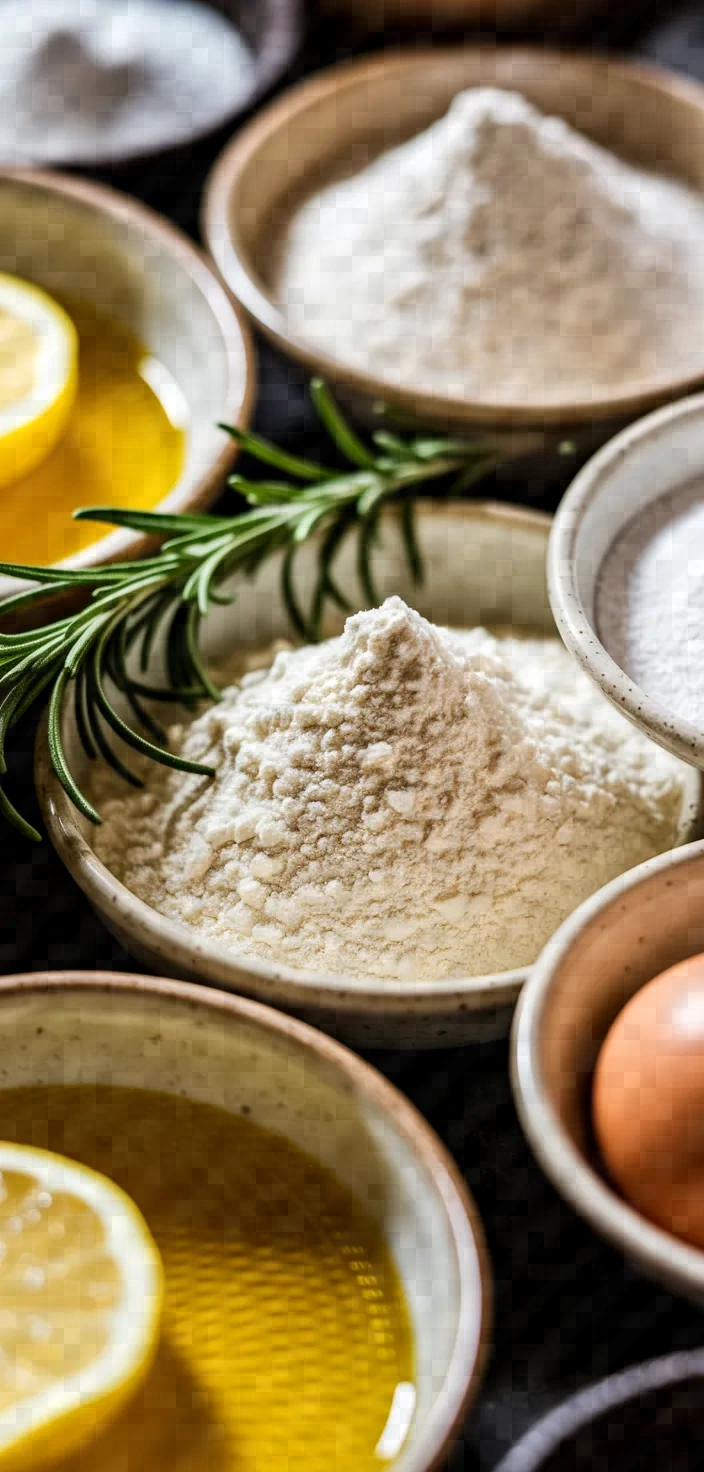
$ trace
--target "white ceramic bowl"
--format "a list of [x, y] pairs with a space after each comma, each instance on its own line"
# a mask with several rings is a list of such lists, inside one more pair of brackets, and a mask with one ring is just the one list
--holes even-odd
[[596, 628], [595, 605], [598, 578], [607, 553], [629, 521], [653, 502], [704, 474], [704, 393], [659, 410], [626, 429], [600, 450], [576, 476], [555, 516], [549, 544], [548, 577], [551, 604], [562, 639], [591, 678], [614, 704], [652, 739], [688, 762], [704, 769], [704, 732], [672, 713], [633, 682], [603, 646]]
[[[91, 825], [80, 817], [49, 770], [45, 733], [39, 736], [37, 781], [47, 828], [61, 857], [110, 930], [146, 967], [224, 986], [294, 1012], [359, 1046], [446, 1046], [493, 1037], [508, 1030], [511, 1010], [527, 973], [522, 969], [445, 981], [415, 982], [361, 980], [317, 975], [233, 953], [156, 912], [119, 883], [94, 856]], [[387, 513], [382, 547], [376, 565], [379, 596], [398, 591], [436, 623], [463, 627], [480, 623], [513, 624], [538, 633], [554, 633], [545, 580], [545, 554], [550, 522], [546, 516], [510, 506], [457, 503], [446, 505], [426, 502], [419, 511], [418, 530], [425, 566], [425, 583], [414, 589], [406, 570], [398, 522]], [[279, 594], [279, 563], [271, 561], [241, 590], [233, 607], [212, 613], [205, 632], [205, 651], [216, 664], [235, 647], [256, 648], [281, 635], [290, 637], [290, 626]], [[78, 781], [85, 779], [88, 763], [77, 741], [71, 700], [66, 707], [63, 730]], [[701, 786], [699, 774], [693, 773], [682, 817], [680, 841], [686, 841], [698, 820]], [[363, 595], [356, 584], [352, 546], [340, 556], [338, 568], [342, 585], [364, 606]], [[303, 587], [311, 571], [312, 548], [301, 552], [300, 575]]]
[[594, 1152], [590, 1124], [591, 1079], [599, 1049], [613, 1021], [631, 996], [661, 971], [704, 949], [704, 842], [700, 841], [637, 866], [591, 897], [563, 924], [544, 949], [525, 986], [515, 1016], [512, 1043], [513, 1086], [521, 1122], [538, 1161], [559, 1192], [590, 1225], [644, 1271], [671, 1289], [704, 1305], [704, 1252], [681, 1242], [648, 1222], [618, 1196], [600, 1172]]
[[38, 1084], [105, 1083], [177, 1094], [238, 1113], [244, 1108], [255, 1122], [284, 1136], [334, 1172], [376, 1218], [398, 1267], [409, 1308], [415, 1339], [417, 1408], [408, 1439], [394, 1467], [400, 1472], [430, 1472], [444, 1455], [477, 1389], [485, 1359], [491, 1315], [490, 1270], [478, 1215], [450, 1156], [417, 1111], [373, 1069], [322, 1035], [269, 1009], [218, 992], [153, 978], [111, 974], [62, 972], [4, 978], [0, 982], [0, 1089]]
[[[0, 270], [19, 275], [52, 292], [64, 292], [81, 299], [128, 326], [169, 370], [185, 397], [188, 410], [188, 446], [182, 476], [158, 509], [178, 512], [206, 507], [219, 491], [236, 455], [234, 444], [217, 426], [219, 421], [247, 426], [255, 389], [255, 365], [249, 333], [205, 258], [179, 231], [134, 199], [97, 185], [58, 174], [23, 171], [0, 171]], [[118, 529], [67, 561], [68, 566], [82, 568], [140, 554], [146, 545], [144, 536]], [[16, 591], [18, 584], [0, 579], [0, 597]]]

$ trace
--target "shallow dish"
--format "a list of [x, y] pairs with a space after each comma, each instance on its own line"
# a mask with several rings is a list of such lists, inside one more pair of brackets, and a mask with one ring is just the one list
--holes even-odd
[[[255, 385], [254, 357], [249, 334], [205, 258], [179, 231], [133, 199], [94, 184], [54, 174], [26, 171], [1, 171], [0, 176], [0, 269], [26, 278], [49, 291], [67, 292], [128, 326], [169, 369], [186, 398], [189, 414], [187, 454], [183, 474], [158, 509], [180, 512], [208, 505], [216, 495], [235, 456], [234, 444], [216, 427], [219, 420], [245, 427], [251, 411]], [[142, 554], [146, 544], [144, 536], [117, 529], [67, 562], [68, 566], [82, 568]], [[0, 597], [17, 590], [17, 584], [0, 579]]]
[[148, 1089], [214, 1104], [283, 1135], [333, 1172], [374, 1216], [394, 1257], [410, 1310], [415, 1341], [417, 1401], [415, 1419], [395, 1467], [401, 1472], [429, 1472], [445, 1453], [479, 1385], [488, 1341], [491, 1292], [490, 1271], [477, 1212], [453, 1163], [439, 1140], [411, 1105], [373, 1069], [330, 1040], [271, 1010], [213, 991], [148, 977], [102, 973], [61, 972], [3, 978], [0, 985], [0, 1089], [45, 1084], [96, 1083]]
[[619, 1197], [599, 1171], [593, 1146], [589, 1122], [591, 1081], [598, 1051], [614, 1019], [631, 996], [664, 969], [704, 949], [704, 842], [700, 841], [655, 858], [619, 877], [584, 903], [557, 931], [532, 969], [517, 1009], [512, 1036], [512, 1070], [514, 1090], [521, 1122], [540, 1165], [572, 1207], [645, 1273], [664, 1282], [667, 1287], [704, 1305], [704, 1254], [652, 1225]]
[[417, 133], [443, 114], [458, 91], [467, 86], [493, 85], [517, 89], [542, 110], [559, 115], [598, 141], [640, 164], [670, 173], [704, 190], [704, 89], [658, 70], [591, 57], [520, 48], [463, 47], [400, 51], [333, 68], [288, 92], [237, 135], [222, 154], [208, 182], [203, 209], [203, 236], [226, 284], [257, 324], [282, 350], [350, 395], [353, 407], [367, 415], [377, 401], [436, 425], [450, 425], [491, 435], [522, 432], [514, 448], [527, 452], [568, 436], [593, 449], [622, 423], [663, 401], [683, 394], [704, 378], [669, 377], [650, 384], [634, 382], [618, 393], [542, 407], [519, 402], [499, 405], [418, 392], [352, 368], [292, 333], [274, 298], [270, 280], [272, 243], [301, 199], [351, 165], [358, 170], [380, 152]]
[[608, 551], [629, 521], [653, 502], [704, 473], [704, 394], [660, 410], [628, 428], [602, 449], [577, 475], [558, 509], [550, 539], [548, 571], [551, 605], [564, 642], [605, 695], [651, 738], [688, 762], [704, 768], [704, 732], [666, 709], [631, 680], [603, 646], [596, 629], [595, 602], [599, 574]]
[[502, 1461], [496, 1472], [589, 1472], [596, 1467], [605, 1468], [613, 1464], [616, 1448], [627, 1448], [627, 1465], [638, 1466], [641, 1472], [686, 1472], [692, 1465], [693, 1447], [700, 1449], [704, 1435], [702, 1396], [704, 1377], [704, 1350], [694, 1350], [674, 1354], [631, 1367], [587, 1388], [556, 1407], [528, 1431]]
[[[46, 825], [59, 855], [111, 931], [145, 965], [254, 996], [295, 1013], [359, 1046], [448, 1046], [505, 1034], [513, 1005], [527, 973], [522, 969], [452, 980], [411, 983], [363, 981], [337, 976], [322, 977], [248, 957], [239, 957], [152, 909], [118, 882], [93, 854], [91, 825], [78, 814], [49, 769], [45, 730], [41, 731], [37, 749], [37, 783]], [[380, 597], [396, 591], [437, 623], [458, 626], [511, 623], [537, 633], [554, 633], [545, 583], [545, 553], [550, 524], [549, 517], [514, 507], [480, 503], [426, 504], [419, 507], [418, 528], [425, 569], [424, 584], [414, 588], [408, 576], [396, 518], [387, 512], [382, 548], [375, 564]], [[235, 648], [255, 648], [291, 631], [279, 593], [279, 565], [271, 559], [228, 611], [214, 611], [205, 630], [205, 650], [215, 664]], [[701, 797], [701, 778], [693, 770], [679, 836], [683, 842], [697, 830]], [[88, 764], [77, 741], [71, 701], [65, 712], [65, 735], [79, 781]], [[351, 548], [341, 554], [338, 566], [342, 585], [365, 606], [355, 578]], [[305, 585], [304, 556], [311, 557], [310, 547], [301, 553], [301, 576]]]

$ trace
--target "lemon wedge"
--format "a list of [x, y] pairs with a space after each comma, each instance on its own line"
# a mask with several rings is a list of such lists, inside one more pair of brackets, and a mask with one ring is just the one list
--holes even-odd
[[20, 478], [45, 459], [63, 434], [75, 400], [78, 381], [78, 339], [76, 329], [67, 313], [46, 293], [12, 276], [0, 274], [0, 487]]
[[106, 1178], [78, 1164], [37, 1148], [0, 1143], [0, 1472], [34, 1472], [77, 1449], [99, 1432], [146, 1375], [157, 1341], [162, 1298], [162, 1270], [159, 1256], [142, 1216], [128, 1196]]

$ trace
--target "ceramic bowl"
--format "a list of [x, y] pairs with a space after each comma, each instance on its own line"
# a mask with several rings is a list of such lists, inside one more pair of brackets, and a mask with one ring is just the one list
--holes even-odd
[[[209, 505], [219, 490], [235, 456], [234, 444], [216, 425], [220, 421], [246, 426], [253, 402], [256, 372], [249, 333], [203, 256], [180, 232], [131, 198], [94, 184], [54, 174], [25, 171], [0, 171], [0, 270], [23, 276], [50, 292], [67, 292], [125, 323], [170, 370], [187, 401], [189, 424], [187, 457], [182, 476], [158, 509], [179, 512]], [[69, 567], [87, 568], [103, 562], [141, 555], [147, 545], [143, 536], [117, 529], [67, 561]], [[17, 590], [17, 584], [0, 579], [0, 597]]]
[[595, 448], [621, 424], [657, 404], [691, 389], [695, 380], [673, 376], [649, 383], [632, 382], [619, 392], [598, 392], [588, 400], [547, 405], [454, 399], [431, 393], [421, 393], [353, 368], [292, 333], [274, 295], [271, 279], [274, 243], [301, 200], [344, 171], [359, 170], [379, 153], [420, 132], [445, 112], [456, 93], [469, 86], [486, 85], [517, 89], [543, 111], [559, 115], [600, 143], [644, 166], [668, 172], [704, 190], [704, 89], [654, 69], [587, 56], [539, 50], [464, 46], [392, 52], [333, 68], [290, 90], [238, 134], [221, 155], [207, 185], [203, 213], [203, 236], [225, 282], [256, 323], [280, 349], [345, 392], [351, 408], [366, 417], [377, 402], [428, 423], [479, 432], [526, 453], [570, 437], [582, 448]]
[[[148, 148], [131, 140], [118, 145], [96, 132], [92, 137], [87, 129], [81, 148], [66, 149], [59, 157], [54, 140], [46, 152], [38, 151], [32, 162], [45, 166], [119, 169], [121, 177], [137, 167], [158, 163], [164, 170], [173, 171], [186, 164], [193, 145], [213, 138], [226, 126], [230, 126], [272, 89], [292, 63], [301, 43], [303, 31], [303, 0], [206, 0], [206, 8], [220, 12], [247, 44], [252, 60], [251, 77], [217, 110], [213, 110], [207, 122], [189, 132], [187, 123], [176, 107], [172, 113], [171, 138], [166, 136], [162, 144]], [[99, 66], [88, 52], [81, 57], [81, 69], [88, 81], [99, 87], [101, 78], [98, 70], [91, 76], [89, 68]], [[66, 13], [58, 11], [56, 30], [65, 36]], [[75, 67], [75, 59], [66, 72], [69, 78]]]
[[[92, 849], [92, 827], [78, 814], [49, 770], [46, 735], [41, 733], [37, 751], [37, 781], [46, 825], [60, 856], [109, 929], [145, 966], [240, 991], [294, 1012], [359, 1046], [446, 1046], [490, 1038], [507, 1031], [512, 1007], [527, 973], [523, 970], [430, 982], [370, 981], [315, 975], [228, 952], [189, 929], [158, 914], [121, 885], [97, 859]], [[554, 633], [546, 592], [545, 553], [550, 522], [544, 515], [508, 506], [474, 503], [436, 504], [425, 502], [419, 508], [418, 530], [425, 568], [424, 584], [414, 587], [408, 576], [396, 518], [388, 513], [376, 568], [379, 598], [397, 591], [435, 622], [452, 626], [511, 623], [538, 633]], [[206, 628], [204, 646], [214, 664], [235, 648], [255, 648], [291, 631], [279, 593], [279, 566], [270, 560], [228, 611], [215, 611]], [[699, 822], [700, 775], [693, 772], [682, 816], [680, 841], [689, 838]], [[85, 778], [88, 764], [77, 741], [71, 701], [66, 708], [63, 729], [78, 780]], [[360, 608], [366, 605], [355, 576], [352, 546], [337, 563], [341, 582]], [[301, 551], [300, 584], [304, 588], [313, 553], [309, 546]], [[338, 633], [341, 625], [330, 623], [327, 633]]]
[[417, 1111], [371, 1067], [313, 1030], [261, 1006], [211, 990], [148, 977], [99, 973], [60, 972], [3, 978], [0, 982], [0, 1088], [43, 1084], [106, 1083], [170, 1093], [214, 1104], [232, 1113], [246, 1112], [255, 1122], [286, 1137], [336, 1174], [374, 1215], [393, 1254], [404, 1287], [414, 1332], [417, 1372], [416, 1416], [395, 1466], [398, 1472], [430, 1472], [445, 1452], [479, 1385], [486, 1351], [491, 1313], [490, 1270], [478, 1214], [448, 1153]]
[[638, 1468], [640, 1472], [689, 1472], [694, 1447], [700, 1448], [704, 1437], [702, 1394], [704, 1387], [704, 1350], [684, 1351], [633, 1366], [579, 1392], [546, 1415], [513, 1447], [496, 1472], [587, 1472], [612, 1466]]
[[704, 950], [704, 842], [699, 841], [634, 868], [591, 897], [560, 928], [542, 952], [527, 981], [515, 1017], [512, 1044], [513, 1085], [521, 1121], [537, 1159], [558, 1190], [580, 1215], [647, 1274], [662, 1281], [667, 1287], [704, 1305], [704, 1252], [679, 1241], [653, 1225], [623, 1201], [602, 1175], [590, 1131], [591, 1083], [597, 1056], [608, 1030], [623, 1006], [645, 983], [676, 962]]
[[704, 395], [698, 395], [655, 412], [622, 432], [593, 458], [574, 479], [556, 515], [550, 541], [548, 570], [551, 604], [564, 642], [605, 695], [651, 738], [688, 762], [704, 768], [704, 731], [671, 713], [631, 680], [602, 644], [596, 627], [595, 602], [600, 571], [608, 551], [630, 520], [661, 497], [692, 481], [704, 472]]

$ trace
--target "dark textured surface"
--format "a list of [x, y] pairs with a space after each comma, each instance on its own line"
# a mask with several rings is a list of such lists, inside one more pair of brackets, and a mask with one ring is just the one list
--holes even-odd
[[[414, 1101], [448, 1145], [461, 1166], [484, 1219], [496, 1280], [496, 1338], [484, 1389], [448, 1466], [454, 1472], [493, 1468], [513, 1440], [542, 1413], [578, 1387], [640, 1359], [699, 1344], [703, 1337], [700, 1314], [632, 1273], [615, 1253], [603, 1246], [561, 1202], [542, 1177], [520, 1133], [508, 1086], [506, 1045], [427, 1055], [376, 1055], [373, 1061]], [[0, 861], [0, 968], [4, 973], [68, 967], [134, 969], [128, 956], [109, 938], [47, 844], [34, 850], [3, 828]], [[654, 10], [641, 6], [622, 9], [594, 27], [584, 44], [625, 45], [704, 76], [704, 12], [697, 7], [660, 20], [657, 29], [643, 32], [646, 16], [653, 20]], [[315, 446], [315, 431], [301, 375], [266, 348], [260, 354], [261, 389], [256, 425], [293, 449]], [[174, 179], [157, 166], [129, 179], [132, 189], [195, 234], [200, 189], [214, 150], [209, 146], [194, 153], [189, 169]], [[350, 49], [328, 28], [311, 39], [297, 72], [313, 68]], [[29, 728], [20, 739], [23, 747], [12, 774], [13, 791], [33, 813]], [[535, 502], [535, 486], [513, 484], [513, 498]]]

